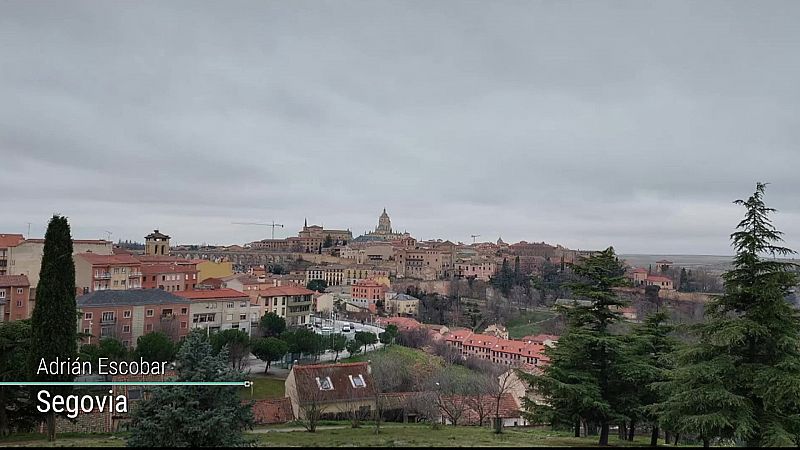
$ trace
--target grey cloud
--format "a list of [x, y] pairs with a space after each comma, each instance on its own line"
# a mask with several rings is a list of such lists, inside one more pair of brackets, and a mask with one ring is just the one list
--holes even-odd
[[767, 200], [781, 211], [775, 218], [791, 245], [800, 249], [799, 143], [800, 5], [790, 1], [533, 2], [245, 1], [40, 2], [8, 1], [0, 4], [0, 203], [0, 230], [7, 232], [43, 232], [46, 220], [54, 210], [69, 214], [77, 237], [99, 237], [111, 229], [115, 237], [138, 239], [157, 225], [181, 242], [241, 243], [267, 235], [263, 229], [230, 225], [231, 221], [274, 220], [287, 224], [282, 236], [294, 234], [304, 220], [359, 232], [373, 228], [382, 207], [387, 207], [395, 225], [420, 237], [470, 241], [470, 233], [489, 239], [548, 241], [586, 249], [614, 245], [619, 251], [642, 253], [729, 253], [728, 235], [742, 213], [730, 201], [750, 194], [757, 180], [770, 181]]

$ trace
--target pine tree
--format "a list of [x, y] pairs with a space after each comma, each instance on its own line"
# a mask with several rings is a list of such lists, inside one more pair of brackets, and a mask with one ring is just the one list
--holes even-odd
[[[624, 385], [619, 381], [624, 359], [622, 355], [622, 337], [612, 333], [611, 327], [622, 318], [617, 310], [625, 304], [614, 293], [613, 288], [625, 285], [624, 268], [615, 255], [612, 247], [581, 261], [573, 267], [579, 281], [570, 286], [574, 294], [592, 302], [591, 306], [576, 305], [566, 310], [568, 329], [555, 348], [546, 350], [552, 363], [544, 369], [543, 375], [525, 377], [533, 389], [545, 398], [549, 406], [545, 406], [554, 422], [572, 422], [577, 430], [582, 419], [598, 424], [601, 429], [599, 445], [608, 445], [609, 426], [613, 422], [625, 418], [620, 410], [619, 399], [624, 393]], [[542, 407], [538, 407], [532, 412], [542, 414]]]
[[[149, 397], [141, 400], [132, 412], [131, 431], [127, 444], [131, 447], [222, 447], [241, 446], [247, 443], [242, 432], [253, 425], [253, 417], [250, 405], [240, 402], [239, 388], [232, 386], [171, 386], [153, 388]], [[177, 355], [179, 381], [239, 381], [244, 379], [244, 374], [229, 367], [226, 347], [217, 355], [202, 331], [194, 331], [187, 336]]]
[[765, 185], [758, 182], [754, 195], [747, 199], [734, 202], [746, 208], [745, 216], [731, 236], [736, 253], [732, 269], [723, 275], [725, 290], [723, 295], [708, 306], [706, 322], [695, 327], [698, 340], [678, 353], [678, 367], [662, 387], [671, 396], [658, 408], [675, 431], [698, 434], [707, 446], [713, 438], [732, 438], [745, 441], [748, 446], [796, 446], [800, 436], [800, 318], [797, 311], [786, 301], [787, 292], [798, 283], [792, 265], [774, 258], [793, 253], [790, 249], [780, 246], [782, 233], [773, 226], [768, 216], [776, 210], [766, 207], [763, 201]]
[[[55, 215], [50, 221], [46, 232], [40, 274], [40, 279], [37, 287], [35, 305], [31, 320], [32, 334], [30, 360], [30, 367], [36, 381], [72, 381], [73, 377], [65, 374], [37, 375], [37, 370], [42, 360], [47, 364], [57, 360], [64, 361], [77, 357], [77, 315], [75, 277], [75, 268], [72, 256], [73, 247], [69, 224], [66, 217]], [[51, 411], [46, 415], [49, 441], [55, 440], [55, 413]], [[50, 388], [51, 395], [66, 395], [68, 388]]]

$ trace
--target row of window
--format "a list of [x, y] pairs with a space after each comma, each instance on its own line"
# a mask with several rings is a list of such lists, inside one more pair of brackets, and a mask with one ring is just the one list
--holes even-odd
[[[6, 290], [4, 289], [0, 289], [0, 299], [2, 299], [6, 298]], [[18, 288], [17, 287], [16, 292], [18, 295], [22, 295], [24, 291], [24, 288]]]
[[[102, 312], [101, 320], [108, 321], [115, 320], [115, 312]], [[132, 310], [123, 310], [123, 318], [128, 319], [132, 317]], [[84, 320], [93, 320], [93, 312], [84, 312]], [[145, 312], [146, 317], [154, 317], [154, 309], [147, 309]], [[161, 311], [164, 316], [173, 314], [172, 309], [165, 309]], [[188, 315], [188, 308], [183, 307], [180, 311], [180, 315]]]

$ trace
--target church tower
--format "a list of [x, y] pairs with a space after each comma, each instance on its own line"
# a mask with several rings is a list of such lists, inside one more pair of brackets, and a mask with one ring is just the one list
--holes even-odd
[[385, 207], [379, 219], [378, 227], [376, 228], [376, 232], [380, 234], [391, 234], [392, 232], [390, 219], [387, 213]]
[[169, 245], [170, 236], [160, 233], [158, 229], [145, 237], [145, 255], [170, 255], [170, 243]]

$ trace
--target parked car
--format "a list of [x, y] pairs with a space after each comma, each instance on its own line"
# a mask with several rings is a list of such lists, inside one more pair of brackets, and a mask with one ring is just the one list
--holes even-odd
[[325, 334], [334, 332], [333, 331], [333, 328], [329, 326], [326, 325], [321, 328], [321, 333]]
[[351, 332], [351, 328], [349, 324], [344, 324], [342, 327], [341, 331], [344, 333], [348, 333]]

